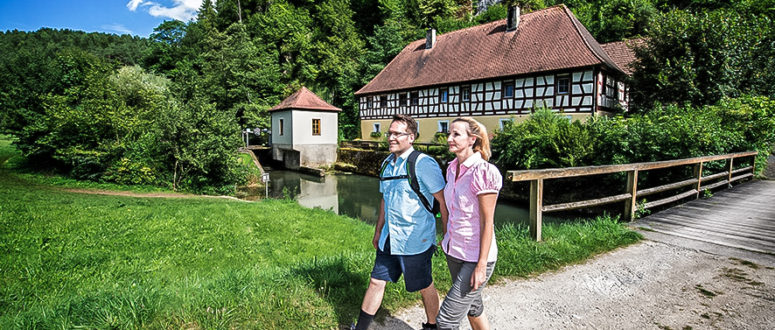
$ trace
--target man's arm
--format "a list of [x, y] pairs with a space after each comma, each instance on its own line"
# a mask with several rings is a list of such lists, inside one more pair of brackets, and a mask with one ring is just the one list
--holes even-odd
[[385, 219], [384, 203], [384, 199], [380, 199], [380, 204], [378, 212], [378, 216], [377, 223], [375, 228], [375, 232], [372, 243], [375, 249], [379, 249], [379, 242], [382, 229], [384, 227]]

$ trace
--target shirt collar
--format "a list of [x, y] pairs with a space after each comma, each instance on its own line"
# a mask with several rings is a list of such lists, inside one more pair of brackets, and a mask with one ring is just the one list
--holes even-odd
[[[411, 154], [412, 150], [413, 152], [414, 150], [413, 146], [409, 146], [411, 147], [408, 149], [397, 158], [401, 158], [404, 162], [408, 157], [410, 153]], [[398, 160], [394, 158], [393, 162], [395, 163]]]
[[467, 168], [469, 168], [483, 159], [480, 152], [477, 151], [466, 159], [461, 165]]

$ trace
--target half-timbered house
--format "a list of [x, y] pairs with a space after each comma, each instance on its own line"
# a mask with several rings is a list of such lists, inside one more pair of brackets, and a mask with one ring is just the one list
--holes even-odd
[[418, 122], [420, 133], [419, 141], [430, 141], [437, 132], [446, 132], [451, 121], [460, 116], [473, 116], [488, 127], [491, 132], [501, 128], [506, 121], [523, 121], [535, 108], [546, 107], [573, 119], [580, 119], [627, 107], [628, 91], [623, 81], [627, 74], [620, 66], [591, 35], [566, 6], [560, 5], [520, 16], [518, 7], [509, 8], [509, 18], [436, 36], [435, 30], [429, 30], [426, 38], [410, 43], [372, 80], [355, 94], [359, 102], [362, 139], [379, 139], [379, 132], [386, 130], [393, 115], [399, 113], [412, 115]]

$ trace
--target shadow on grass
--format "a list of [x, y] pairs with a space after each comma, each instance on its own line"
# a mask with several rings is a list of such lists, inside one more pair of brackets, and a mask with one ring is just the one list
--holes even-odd
[[333, 307], [339, 324], [350, 324], [357, 316], [364, 292], [368, 284], [368, 276], [360, 269], [365, 265], [356, 265], [356, 261], [352, 258], [338, 257], [316, 259], [293, 268], [291, 274], [300, 277], [313, 286], [318, 294]]
[[[316, 292], [328, 303], [333, 307], [338, 323], [343, 326], [348, 326], [357, 319], [363, 297], [367, 288], [369, 279], [369, 271], [373, 264], [372, 258], [339, 256], [335, 257], [314, 260], [293, 268], [291, 274], [299, 277], [314, 287]], [[380, 308], [375, 321], [382, 324], [377, 326], [386, 326], [392, 329], [413, 329], [409, 325], [390, 316], [386, 309]]]

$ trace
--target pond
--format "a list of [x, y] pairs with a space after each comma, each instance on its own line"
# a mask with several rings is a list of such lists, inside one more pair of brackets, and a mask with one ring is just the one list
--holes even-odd
[[[354, 174], [332, 174], [320, 177], [305, 174], [293, 171], [281, 170], [270, 170], [269, 198], [276, 198], [293, 197], [300, 205], [310, 208], [319, 208], [355, 218], [374, 225], [377, 220], [377, 214], [380, 198], [378, 178]], [[529, 219], [529, 210], [525, 208], [503, 200], [499, 199], [495, 212], [495, 221], [496, 227], [507, 223], [518, 224], [527, 224]], [[251, 191], [246, 199], [262, 199], [267, 192], [263, 189]], [[560, 221], [562, 220], [544, 215], [544, 222]]]

